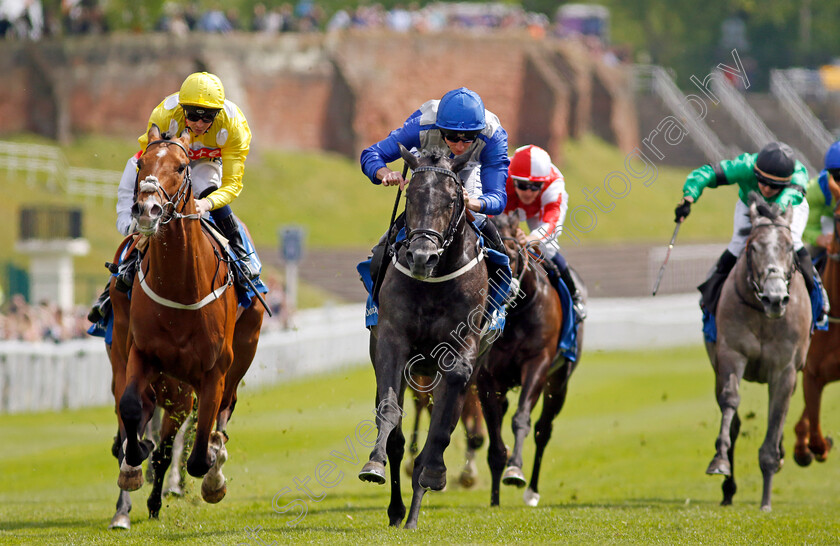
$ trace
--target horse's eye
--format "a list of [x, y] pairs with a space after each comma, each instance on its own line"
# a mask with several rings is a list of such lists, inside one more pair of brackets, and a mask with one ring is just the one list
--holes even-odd
[[177, 170], [179, 174], [182, 174], [186, 168], [187, 166], [187, 164], [185, 163], [181, 163], [183, 164], [180, 164]]

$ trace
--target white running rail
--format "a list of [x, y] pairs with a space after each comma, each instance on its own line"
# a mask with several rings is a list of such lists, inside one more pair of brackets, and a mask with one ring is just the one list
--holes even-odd
[[60, 148], [41, 144], [26, 144], [0, 141], [0, 168], [5, 169], [7, 178], [11, 180], [18, 174], [22, 174], [22, 180], [30, 189], [42, 184], [50, 190], [72, 195], [91, 196], [109, 199], [116, 199], [117, 189], [121, 175], [119, 171], [73, 167], [69, 166], [66, 158]]

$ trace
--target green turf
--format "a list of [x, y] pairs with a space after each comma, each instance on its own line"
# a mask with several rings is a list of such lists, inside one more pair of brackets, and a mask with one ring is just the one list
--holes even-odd
[[[190, 478], [190, 490], [184, 499], [166, 499], [159, 521], [148, 521], [145, 505], [148, 485], [133, 495], [132, 528], [128, 533], [106, 531], [116, 498], [117, 467], [109, 450], [115, 423], [111, 408], [67, 412], [4, 416], [0, 426], [4, 446], [0, 452], [0, 543], [49, 544], [259, 544], [246, 530], [261, 527], [258, 537], [265, 542], [367, 543], [823, 544], [840, 542], [840, 524], [836, 519], [840, 477], [837, 455], [832, 453], [828, 462], [803, 469], [792, 463], [793, 424], [802, 408], [801, 389], [795, 395], [786, 427], [788, 461], [774, 481], [773, 513], [760, 513], [761, 478], [756, 455], [765, 431], [766, 387], [745, 383], [741, 411], [744, 422], [736, 453], [736, 476], [739, 487], [733, 507], [719, 507], [721, 479], [703, 474], [714, 452], [719, 416], [712, 390], [714, 377], [701, 347], [674, 350], [587, 353], [572, 379], [566, 408], [556, 420], [541, 479], [541, 504], [535, 509], [523, 506], [520, 490], [503, 488], [501, 508], [489, 509], [489, 473], [485, 464], [486, 448], [479, 450], [480, 479], [475, 490], [464, 490], [455, 483], [466, 443], [460, 426], [447, 453], [450, 484], [446, 492], [426, 494], [417, 532], [387, 528], [387, 488], [359, 482], [356, 476], [368, 454], [354, 434], [356, 426], [372, 417], [373, 373], [366, 365], [261, 391], [243, 391], [229, 430], [228, 495], [219, 505], [207, 505], [198, 499], [198, 482]], [[828, 387], [823, 410], [826, 432], [836, 432], [839, 425], [837, 387]], [[316, 467], [325, 459], [335, 462], [330, 489], [315, 483]], [[529, 476], [534, 446], [529, 438], [525, 456], [525, 473]], [[297, 490], [296, 480], [309, 486], [318, 503]], [[286, 513], [274, 512], [271, 500], [286, 488], [290, 489], [274, 503]], [[509, 415], [503, 429], [510, 443]], [[408, 486], [403, 482], [403, 499], [409, 500]], [[304, 506], [308, 512], [294, 524]]]

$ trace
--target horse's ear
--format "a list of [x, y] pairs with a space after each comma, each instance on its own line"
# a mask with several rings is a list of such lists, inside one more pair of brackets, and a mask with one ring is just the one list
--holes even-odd
[[451, 170], [456, 173], [463, 169], [465, 165], [469, 162], [472, 154], [468, 153], [463, 153], [455, 158], [452, 164]]
[[751, 191], [748, 196], [749, 211], [752, 225], [755, 225], [755, 221], [760, 215], [759, 208], [759, 204], [764, 203], [762, 196], [756, 192]]
[[419, 161], [417, 157], [408, 150], [402, 143], [398, 143], [401, 155], [404, 160], [409, 166], [412, 171], [419, 165]]
[[191, 137], [190, 133], [188, 129], [184, 129], [180, 135], [178, 139], [186, 148], [189, 148], [191, 141]]
[[161, 135], [160, 130], [156, 124], [152, 123], [147, 135], [148, 142], [152, 142], [161, 139]]

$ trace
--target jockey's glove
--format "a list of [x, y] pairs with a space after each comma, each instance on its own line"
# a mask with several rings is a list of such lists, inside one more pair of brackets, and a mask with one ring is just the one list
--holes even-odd
[[689, 215], [692, 202], [684, 198], [680, 202], [675, 209], [675, 222], [678, 223], [685, 219]]

